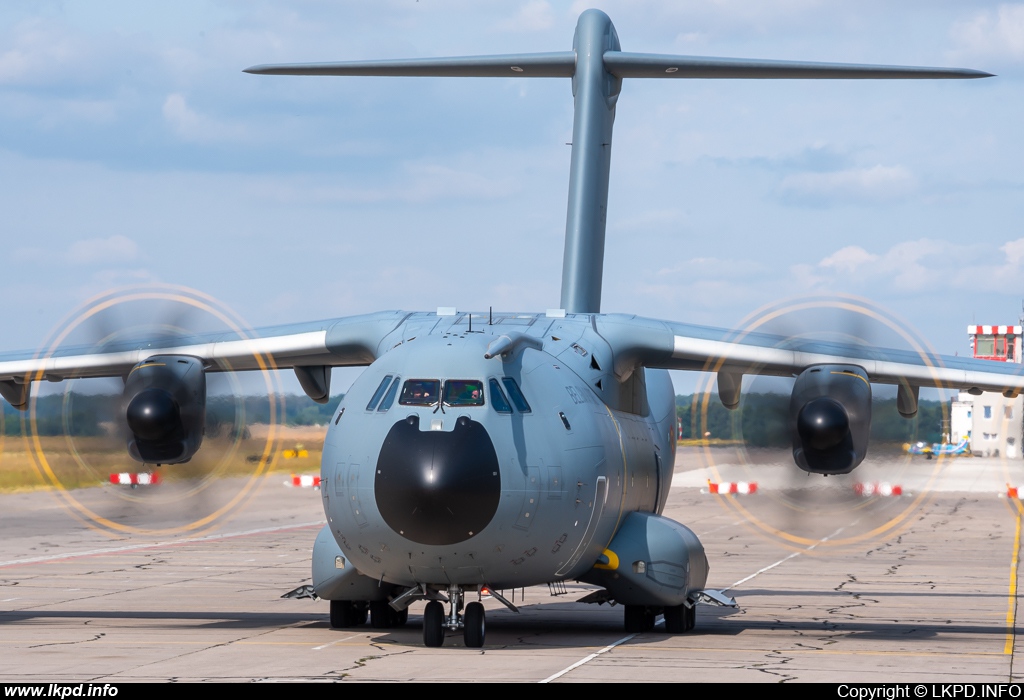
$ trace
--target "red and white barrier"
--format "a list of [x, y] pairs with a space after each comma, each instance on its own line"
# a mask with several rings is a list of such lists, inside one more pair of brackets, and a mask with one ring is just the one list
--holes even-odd
[[132, 486], [147, 485], [155, 485], [160, 482], [159, 473], [117, 473], [115, 474], [110, 474], [110, 483], [117, 485], [128, 485]]
[[300, 475], [292, 474], [290, 481], [284, 482], [288, 485], [295, 487], [305, 487], [320, 488], [321, 478], [319, 475]]
[[1011, 498], [1017, 498], [1019, 499], [1024, 498], [1024, 486], [1012, 486], [1009, 484], [1007, 484], [1007, 488], [1005, 496]]
[[757, 492], [757, 482], [736, 482], [714, 483], [709, 480], [708, 485], [709, 493], [716, 494], [734, 494], [749, 495]]
[[894, 485], [887, 482], [880, 482], [876, 483], [858, 483], [854, 484], [854, 491], [859, 495], [867, 497], [874, 496], [881, 496], [886, 497], [903, 495], [902, 488], [900, 485]]

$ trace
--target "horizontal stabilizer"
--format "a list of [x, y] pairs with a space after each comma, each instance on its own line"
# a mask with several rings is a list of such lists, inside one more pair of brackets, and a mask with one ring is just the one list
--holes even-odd
[[792, 61], [681, 56], [607, 51], [604, 55], [604, 65], [609, 72], [620, 78], [743, 79], [953, 79], [992, 77], [990, 73], [969, 69], [873, 65]]
[[261, 65], [251, 67], [243, 71], [251, 74], [274, 75], [345, 76], [403, 76], [416, 77], [427, 76], [450, 77], [573, 77], [577, 55], [572, 51], [557, 52], [485, 56], [320, 63]]

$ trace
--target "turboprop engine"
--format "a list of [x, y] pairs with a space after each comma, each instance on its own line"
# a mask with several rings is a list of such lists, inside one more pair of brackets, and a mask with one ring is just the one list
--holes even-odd
[[817, 365], [805, 369], [796, 379], [791, 397], [789, 411], [789, 426], [792, 438], [794, 460], [799, 467], [807, 472], [827, 475], [848, 473], [860, 464], [866, 456], [870, 431], [871, 409], [871, 387], [865, 371], [861, 367], [850, 365]]
[[126, 379], [123, 397], [123, 411], [129, 431], [127, 449], [132, 458], [140, 462], [155, 464], [175, 464], [189, 461], [201, 445], [205, 426], [206, 380], [202, 362], [196, 358], [184, 356], [153, 356], [134, 366]]

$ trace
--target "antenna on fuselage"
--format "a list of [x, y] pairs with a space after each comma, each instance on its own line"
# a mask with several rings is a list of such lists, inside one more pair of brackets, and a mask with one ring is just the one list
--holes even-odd
[[739, 59], [621, 52], [615, 27], [605, 13], [593, 9], [582, 12], [576, 27], [572, 51], [468, 57], [299, 64], [259, 65], [244, 70], [248, 73], [271, 75], [497, 77], [572, 77], [574, 117], [560, 308], [569, 313], [598, 313], [600, 309], [611, 147], [615, 107], [623, 78], [820, 79], [918, 79], [991, 77], [989, 73], [966, 69], [892, 66]]

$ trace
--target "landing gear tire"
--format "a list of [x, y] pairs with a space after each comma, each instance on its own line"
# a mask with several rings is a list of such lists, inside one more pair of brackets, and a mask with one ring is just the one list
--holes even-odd
[[687, 622], [687, 609], [684, 603], [676, 606], [666, 606], [663, 611], [665, 627], [665, 631], [670, 634], [679, 634], [688, 631]]
[[365, 624], [368, 619], [368, 603], [365, 601], [353, 601], [352, 605], [355, 611], [356, 620], [354, 625], [359, 626]]
[[686, 609], [685, 614], [685, 631], [690, 631], [695, 628], [696, 616], [696, 604]]
[[370, 604], [370, 614], [371, 626], [376, 629], [386, 629], [398, 626], [399, 614], [391, 607], [387, 601], [372, 601]]
[[423, 621], [423, 631], [424, 645], [427, 647], [442, 647], [444, 640], [444, 630], [443, 625], [445, 616], [443, 605], [437, 601], [429, 601], [425, 607]]
[[358, 603], [352, 601], [330, 600], [330, 624], [332, 628], [340, 628], [342, 629], [355, 627], [365, 622], [365, 608], [360, 607]]
[[466, 648], [479, 648], [483, 646], [485, 639], [485, 611], [483, 605], [478, 602], [473, 602], [466, 605], [464, 616], [464, 639]]
[[654, 615], [647, 606], [637, 605], [626, 605], [624, 608], [624, 620], [626, 633], [637, 633], [649, 631], [653, 628], [655, 619]]
[[409, 613], [408, 608], [403, 609], [403, 610], [396, 613], [395, 622], [395, 627], [402, 627], [406, 625], [408, 621]]

